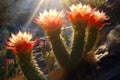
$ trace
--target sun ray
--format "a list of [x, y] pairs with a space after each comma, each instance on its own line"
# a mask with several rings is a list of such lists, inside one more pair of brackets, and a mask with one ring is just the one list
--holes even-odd
[[40, 1], [37, 6], [35, 10], [34, 11], [34, 12], [29, 19], [25, 26], [26, 26], [26, 29], [28, 27], [33, 20], [35, 16], [39, 10], [40, 7], [44, 0], [40, 0]]

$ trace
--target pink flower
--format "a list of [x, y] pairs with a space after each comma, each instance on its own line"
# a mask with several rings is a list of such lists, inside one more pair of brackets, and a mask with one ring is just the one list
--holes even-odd
[[44, 42], [40, 42], [39, 44], [41, 48], [42, 47], [44, 46]]
[[48, 45], [48, 41], [42, 41], [39, 43], [40, 47], [42, 47]]
[[7, 67], [5, 66], [0, 67], [5, 70]]
[[12, 59], [8, 59], [6, 58], [2, 60], [6, 63], [13, 63], [15, 61]]
[[0, 50], [0, 54], [2, 54], [2, 50]]

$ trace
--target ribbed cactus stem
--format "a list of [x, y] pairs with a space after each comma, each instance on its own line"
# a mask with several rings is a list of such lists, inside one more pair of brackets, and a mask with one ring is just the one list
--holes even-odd
[[17, 55], [17, 59], [20, 66], [22, 70], [22, 71], [27, 79], [28, 80], [46, 80], [44, 76], [43, 75], [42, 71], [40, 71], [40, 68], [38, 68], [36, 63], [32, 57], [31, 53], [21, 53]]
[[64, 43], [63, 43], [61, 38], [60, 37], [60, 32], [61, 31], [57, 30], [49, 33], [46, 34], [49, 36], [49, 39], [51, 43], [53, 50], [54, 53], [61, 67], [66, 70], [69, 70], [71, 65], [69, 60], [69, 56], [68, 51], [67, 51], [65, 46]]
[[98, 33], [98, 29], [96, 27], [92, 27], [92, 28], [87, 27], [86, 32], [86, 39], [85, 37], [86, 41], [85, 39], [84, 53], [85, 54], [92, 50], [94, 45], [95, 44]]
[[73, 32], [74, 32], [73, 35], [73, 41], [71, 55], [71, 61], [73, 65], [73, 67], [74, 67], [78, 66], [81, 59], [84, 45], [85, 29], [85, 26], [74, 26], [78, 28], [75, 28]]

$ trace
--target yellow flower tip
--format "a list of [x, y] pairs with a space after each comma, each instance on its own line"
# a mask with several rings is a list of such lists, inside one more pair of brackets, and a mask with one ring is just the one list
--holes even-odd
[[10, 39], [9, 37], [9, 41], [6, 42], [6, 44], [5, 48], [11, 50], [12, 50], [15, 55], [22, 53], [31, 53], [34, 45], [37, 41], [37, 39], [34, 41], [30, 41], [32, 38], [32, 34], [28, 32], [23, 32], [23, 34], [20, 30], [17, 34], [13, 34], [12, 32]]
[[92, 8], [88, 5], [82, 5], [81, 3], [76, 5], [73, 4], [70, 8], [71, 11], [68, 13], [68, 17], [71, 22], [74, 23], [76, 23], [79, 22], [77, 23], [82, 22], [86, 22], [88, 20], [90, 13], [91, 15]]
[[110, 19], [105, 15], [106, 14], [102, 11], [103, 12], [97, 11], [96, 11], [95, 10], [94, 15], [96, 21], [102, 20], [102, 21]]
[[66, 23], [66, 20], [65, 22], [64, 17], [65, 15], [63, 11], [59, 12], [55, 9], [51, 9], [48, 11], [45, 10], [43, 13], [39, 13], [39, 16], [36, 17], [34, 22], [42, 27], [44, 31], [45, 30], [47, 32], [53, 31], [59, 29], [61, 29], [62, 25]]

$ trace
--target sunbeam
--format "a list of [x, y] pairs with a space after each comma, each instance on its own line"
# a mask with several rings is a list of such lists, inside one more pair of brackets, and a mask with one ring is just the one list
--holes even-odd
[[39, 11], [39, 9], [44, 0], [40, 0], [40, 1], [36, 7], [36, 10], [35, 8], [34, 12], [29, 19], [25, 26], [26, 26], [26, 29], [28, 27], [33, 20], [33, 19], [38, 11]]

